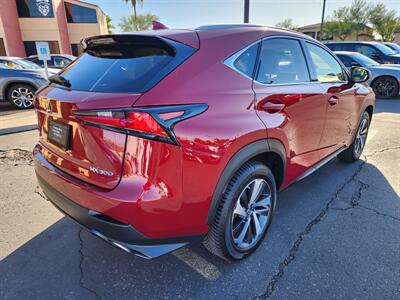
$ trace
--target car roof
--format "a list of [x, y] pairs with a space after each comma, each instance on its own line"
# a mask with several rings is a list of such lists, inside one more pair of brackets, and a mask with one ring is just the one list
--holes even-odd
[[8, 60], [12, 60], [21, 59], [23, 58], [17, 57], [4, 56], [0, 56], [0, 59]]
[[361, 53], [349, 51], [333, 51], [334, 54], [339, 55], [346, 55], [353, 56]]
[[327, 42], [326, 45], [333, 44], [368, 44], [373, 45], [380, 44], [379, 42], [371, 41], [344, 41], [342, 42]]

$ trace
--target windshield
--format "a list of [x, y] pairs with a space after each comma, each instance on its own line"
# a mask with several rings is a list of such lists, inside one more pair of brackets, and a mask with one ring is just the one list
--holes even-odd
[[374, 46], [380, 50], [383, 54], [388, 55], [393, 55], [397, 53], [392, 49], [382, 44], [378, 43], [374, 44]]
[[72, 89], [78, 90], [100, 92], [110, 92], [133, 93], [140, 92], [145, 85], [151, 80], [173, 59], [172, 55], [162, 48], [136, 45], [125, 45], [124, 50], [116, 46], [103, 49], [98, 49], [95, 51], [89, 50], [63, 71], [62, 76], [70, 82]]
[[40, 69], [42, 68], [38, 65], [34, 63], [27, 60], [21, 59], [15, 59], [14, 62], [21, 66], [25, 69]]
[[368, 57], [364, 55], [357, 53], [352, 54], [354, 55], [353, 58], [359, 62], [361, 66], [365, 67], [369, 67], [378, 66], [379, 64], [379, 63]]

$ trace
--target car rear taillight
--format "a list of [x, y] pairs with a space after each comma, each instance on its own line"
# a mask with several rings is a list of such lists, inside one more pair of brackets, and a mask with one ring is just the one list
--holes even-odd
[[73, 111], [73, 115], [85, 125], [98, 127], [113, 131], [121, 132], [132, 135], [178, 145], [178, 142], [173, 131], [174, 125], [182, 121], [202, 113], [209, 107], [205, 104], [195, 104], [191, 105], [166, 106], [160, 107], [147, 107], [120, 109], [88, 110], [77, 110]]

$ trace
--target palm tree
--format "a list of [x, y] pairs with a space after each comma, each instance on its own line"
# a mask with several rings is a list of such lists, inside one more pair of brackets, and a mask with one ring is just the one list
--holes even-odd
[[122, 0], [126, 3], [127, 3], [131, 2], [133, 9], [134, 23], [134, 27], [133, 29], [137, 31], [138, 30], [137, 25], [136, 18], [137, 20], [137, 11], [136, 9], [138, 1], [142, 7], [143, 5], [144, 0]]

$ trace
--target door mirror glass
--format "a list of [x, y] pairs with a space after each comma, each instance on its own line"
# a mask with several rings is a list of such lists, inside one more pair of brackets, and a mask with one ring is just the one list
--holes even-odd
[[360, 83], [365, 82], [370, 78], [370, 74], [368, 70], [364, 68], [355, 66], [350, 69], [350, 73], [351, 79], [354, 83]]

